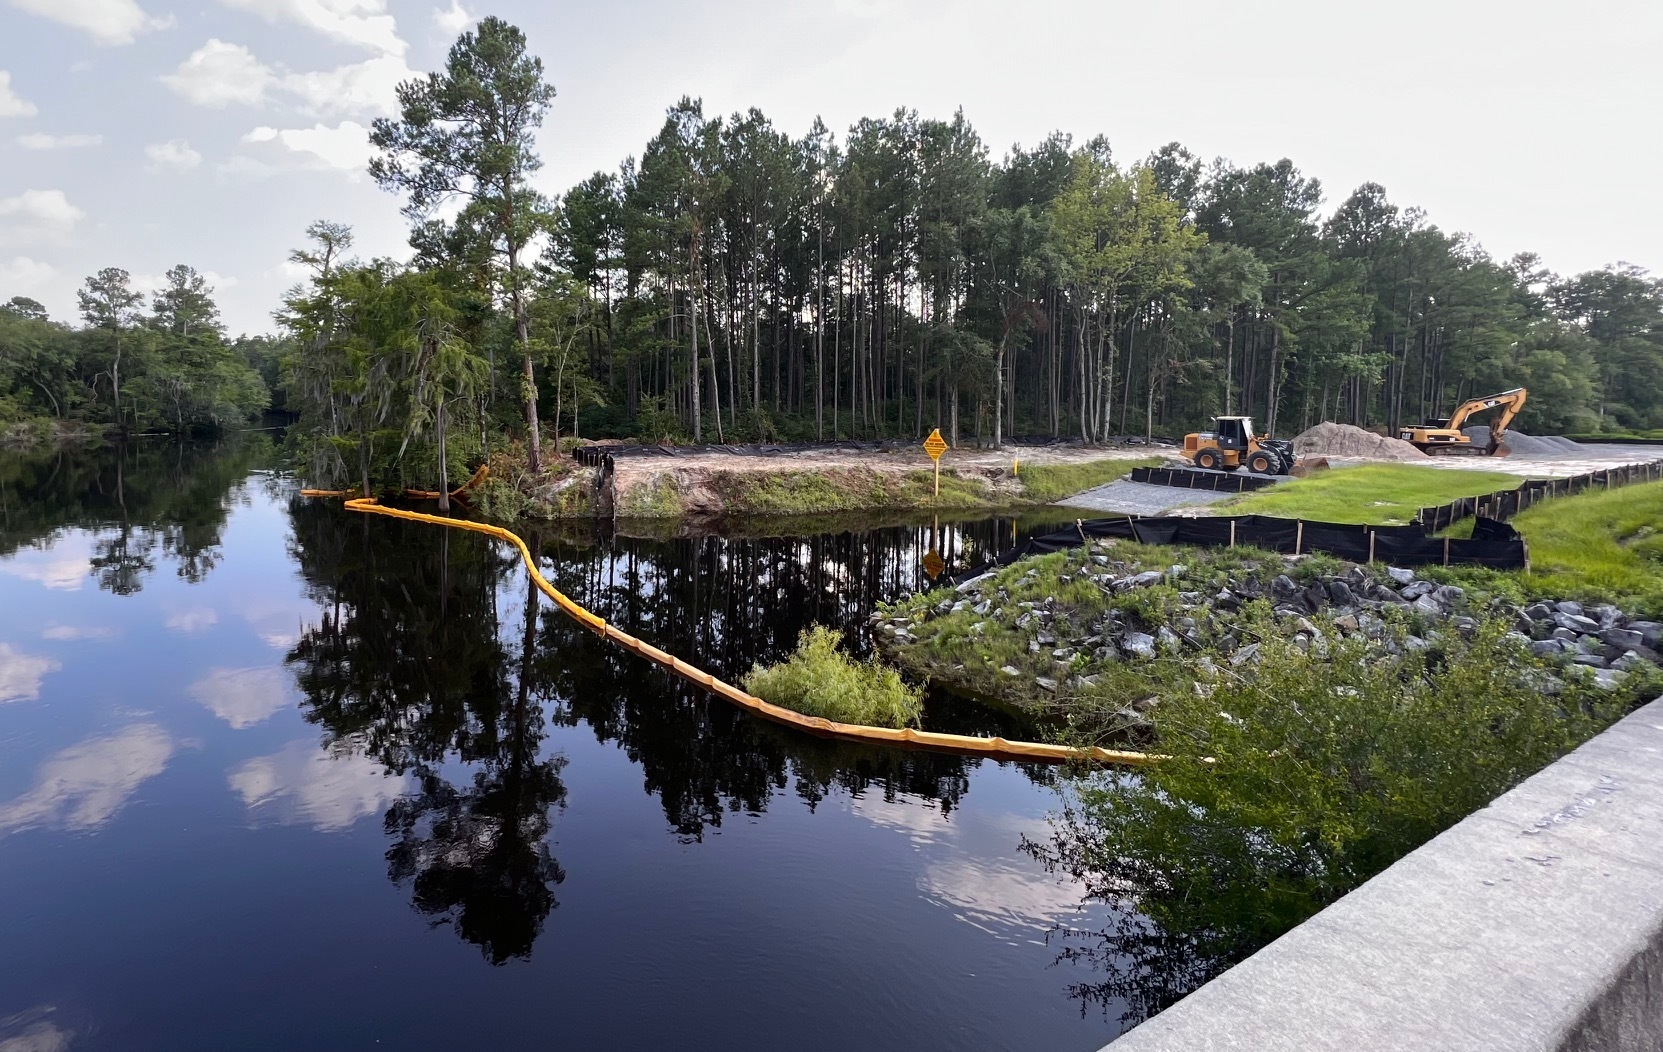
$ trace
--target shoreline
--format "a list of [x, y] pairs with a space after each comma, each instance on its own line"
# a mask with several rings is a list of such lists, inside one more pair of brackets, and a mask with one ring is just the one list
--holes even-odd
[[1015, 447], [1005, 450], [957, 450], [943, 457], [937, 494], [934, 465], [921, 451], [862, 453], [828, 450], [756, 458], [707, 453], [671, 458], [620, 458], [612, 470], [583, 466], [566, 457], [548, 465], [534, 478], [502, 455], [493, 459], [492, 480], [481, 495], [488, 514], [506, 521], [608, 518], [620, 523], [687, 522], [713, 523], [738, 518], [1017, 510], [1038, 507], [1125, 476], [1135, 467], [1163, 463], [1168, 459], [1151, 447]]

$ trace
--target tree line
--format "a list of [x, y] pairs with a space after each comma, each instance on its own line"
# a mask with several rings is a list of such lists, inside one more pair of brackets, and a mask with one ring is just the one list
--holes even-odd
[[[758, 109], [721, 118], [684, 97], [640, 154], [550, 200], [535, 189], [536, 134], [556, 92], [517, 27], [489, 17], [458, 38], [442, 69], [398, 87], [399, 116], [374, 123], [372, 177], [402, 198], [414, 254], [406, 261], [352, 258], [350, 228], [320, 220], [291, 258], [311, 270], [278, 311], [284, 337], [243, 354], [300, 420], [296, 433], [317, 477], [460, 477], [464, 465], [513, 440], [536, 470], [547, 437], [584, 435], [703, 441], [920, 437], [938, 425], [955, 443], [1037, 435], [1093, 441], [1184, 432], [1221, 413], [1250, 413], [1269, 431], [1288, 435], [1326, 418], [1383, 430], [1444, 415], [1461, 399], [1521, 385], [1532, 391], [1520, 428], [1556, 432], [1663, 428], [1663, 281], [1629, 264], [1562, 278], [1529, 253], [1498, 262], [1468, 235], [1447, 233], [1369, 182], [1325, 212], [1323, 186], [1287, 160], [1244, 167], [1200, 158], [1175, 142], [1144, 158], [1120, 159], [1103, 136], [1079, 144], [1060, 132], [996, 158], [962, 113], [941, 121], [906, 110], [856, 123], [841, 139], [818, 121], [800, 138], [781, 131]], [[115, 421], [208, 419], [236, 384], [170, 399], [165, 353], [145, 357], [138, 331], [188, 342], [186, 328], [123, 323], [121, 301], [88, 282], [82, 332], [57, 336], [83, 351], [43, 388], [1, 328], [0, 386], [13, 413], [67, 397]]]
[[35, 424], [81, 425], [116, 433], [217, 431], [243, 423], [269, 406], [271, 395], [265, 372], [275, 380], [277, 343], [264, 337], [227, 339], [208, 280], [191, 267], [181, 264], [167, 271], [160, 290], [146, 297], [126, 270], [110, 266], [87, 278], [78, 294], [81, 328], [51, 320], [39, 301], [17, 296], [0, 305], [0, 427]]

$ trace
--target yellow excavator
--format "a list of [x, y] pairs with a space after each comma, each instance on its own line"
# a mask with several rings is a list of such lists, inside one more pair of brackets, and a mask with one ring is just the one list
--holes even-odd
[[[1399, 438], [1428, 453], [1470, 453], [1490, 455], [1502, 454], [1501, 443], [1507, 429], [1525, 404], [1529, 392], [1522, 387], [1492, 395], [1471, 399], [1458, 406], [1447, 421], [1433, 421], [1423, 425], [1407, 425], [1400, 428]], [[1461, 428], [1472, 415], [1502, 406], [1502, 413], [1491, 426], [1488, 446], [1474, 444]]]

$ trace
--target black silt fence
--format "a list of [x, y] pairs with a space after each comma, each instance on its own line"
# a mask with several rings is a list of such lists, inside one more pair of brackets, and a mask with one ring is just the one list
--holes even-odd
[[1255, 515], [1228, 517], [1189, 518], [1179, 517], [1081, 519], [1072, 527], [1030, 539], [986, 565], [951, 579], [958, 584], [1030, 555], [1077, 548], [1099, 538], [1125, 539], [1147, 544], [1210, 547], [1248, 546], [1288, 555], [1323, 553], [1358, 563], [1384, 562], [1399, 566], [1454, 565], [1482, 566], [1497, 569], [1520, 569], [1528, 567], [1528, 546], [1512, 527], [1498, 521], [1487, 526], [1483, 534], [1470, 539], [1433, 538], [1422, 525], [1372, 526], [1306, 521]]
[[1420, 508], [1416, 520], [1430, 532], [1435, 532], [1467, 517], [1504, 521], [1543, 500], [1595, 490], [1605, 490], [1643, 482], [1663, 480], [1663, 460], [1641, 464], [1625, 465], [1558, 479], [1528, 480], [1515, 489], [1459, 499], [1440, 506]]
[[1277, 484], [1279, 478], [1240, 472], [1219, 472], [1180, 468], [1139, 467], [1132, 470], [1130, 477], [1131, 481], [1177, 488], [1241, 493], [1262, 489]]

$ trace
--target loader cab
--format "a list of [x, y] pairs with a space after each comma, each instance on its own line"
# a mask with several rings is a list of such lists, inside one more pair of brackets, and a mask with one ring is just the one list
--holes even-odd
[[1252, 418], [1244, 416], [1224, 416], [1215, 419], [1215, 433], [1218, 446], [1222, 449], [1244, 452], [1248, 450], [1253, 433]]

